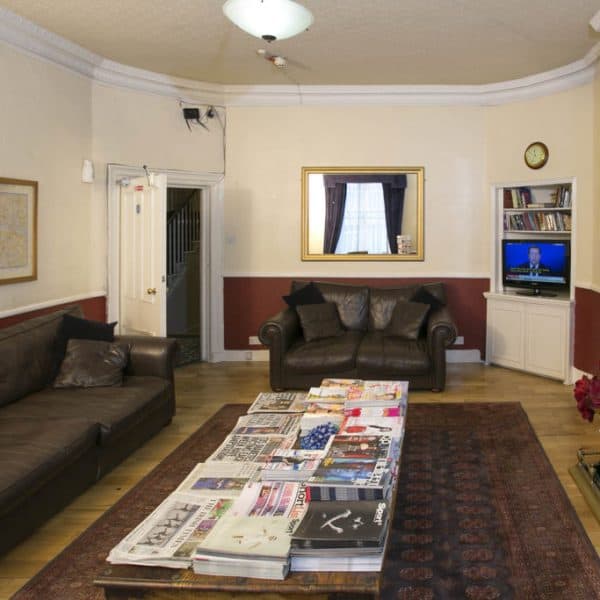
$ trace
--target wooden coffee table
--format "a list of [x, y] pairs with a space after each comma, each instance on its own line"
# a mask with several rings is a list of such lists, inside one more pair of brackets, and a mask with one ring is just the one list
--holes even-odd
[[107, 600], [122, 600], [134, 598], [174, 600], [178, 599], [231, 597], [227, 593], [279, 594], [292, 597], [320, 595], [331, 598], [339, 597], [357, 599], [379, 597], [382, 572], [367, 572], [363, 573], [349, 572], [327, 572], [290, 573], [284, 581], [250, 578], [197, 575], [190, 569], [176, 570], [172, 569], [121, 565], [112, 565], [107, 567], [96, 579], [94, 584], [103, 588]]
[[[185, 600], [193, 598], [201, 598], [205, 600], [222, 597], [231, 599], [231, 594], [247, 593], [264, 594], [277, 594], [284, 597], [297, 598], [310, 595], [311, 599], [317, 597], [359, 600], [380, 597], [383, 572], [290, 572], [284, 580], [258, 579], [254, 578], [199, 575], [194, 573], [192, 569], [173, 569], [157, 567], [122, 565], [108, 565], [94, 580], [94, 585], [104, 588], [106, 600], [127, 600], [138, 598], [157, 600]], [[389, 519], [393, 519], [398, 489], [398, 472], [396, 475], [391, 493]], [[388, 535], [385, 542], [384, 555], [388, 553], [390, 536]]]

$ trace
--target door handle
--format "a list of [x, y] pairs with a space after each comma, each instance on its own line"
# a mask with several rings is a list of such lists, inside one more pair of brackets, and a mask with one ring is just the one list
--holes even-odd
[[148, 288], [147, 290], [147, 294], [152, 295], [156, 295], [157, 291], [156, 288]]

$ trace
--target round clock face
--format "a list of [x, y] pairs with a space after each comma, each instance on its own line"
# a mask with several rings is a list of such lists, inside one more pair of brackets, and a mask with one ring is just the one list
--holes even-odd
[[544, 166], [548, 160], [549, 154], [547, 146], [541, 142], [534, 142], [527, 147], [524, 154], [524, 158], [527, 165], [528, 166], [533, 169], [538, 169]]

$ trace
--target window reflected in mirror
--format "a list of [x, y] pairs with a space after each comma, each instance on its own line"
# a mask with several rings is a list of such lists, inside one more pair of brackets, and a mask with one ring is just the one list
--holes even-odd
[[423, 188], [424, 172], [423, 167], [343, 168], [304, 167], [302, 171], [302, 260], [423, 260]]

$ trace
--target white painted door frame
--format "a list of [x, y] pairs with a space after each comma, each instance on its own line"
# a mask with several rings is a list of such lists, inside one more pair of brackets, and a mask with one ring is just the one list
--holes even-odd
[[[149, 168], [149, 172], [164, 173], [167, 177], [167, 187], [202, 189], [202, 244], [201, 279], [203, 283], [201, 293], [201, 348], [202, 356], [212, 362], [221, 362], [224, 357], [223, 261], [224, 179], [223, 174], [201, 173], [155, 168]], [[119, 208], [120, 188], [119, 182], [123, 179], [145, 175], [143, 168], [109, 163], [107, 175], [108, 214], [107, 313], [109, 321], [118, 321], [119, 317], [120, 279], [119, 275], [120, 245], [120, 212]]]

